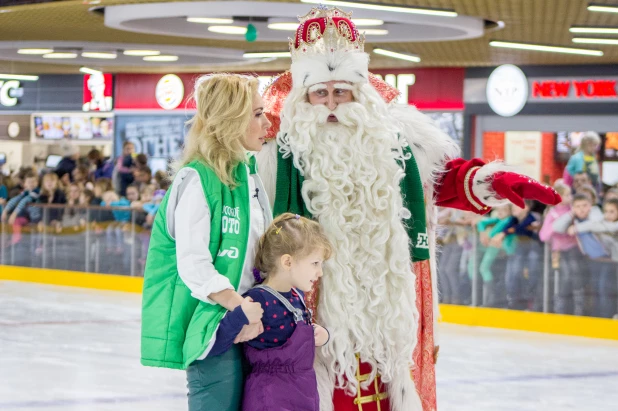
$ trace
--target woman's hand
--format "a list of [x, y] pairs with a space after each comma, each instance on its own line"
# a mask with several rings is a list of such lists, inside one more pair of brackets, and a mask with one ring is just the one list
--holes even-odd
[[264, 311], [259, 303], [255, 303], [251, 297], [246, 297], [241, 304], [241, 309], [242, 309], [250, 324], [254, 324], [259, 322], [261, 325], [261, 319]]
[[324, 345], [328, 342], [329, 338], [329, 334], [327, 330], [323, 327], [317, 324], [312, 325], [314, 329], [315, 345], [316, 347], [320, 347]]
[[234, 341], [234, 344], [246, 342], [251, 340], [255, 338], [264, 332], [263, 325], [261, 321], [257, 321], [259, 322], [243, 326], [240, 332]]

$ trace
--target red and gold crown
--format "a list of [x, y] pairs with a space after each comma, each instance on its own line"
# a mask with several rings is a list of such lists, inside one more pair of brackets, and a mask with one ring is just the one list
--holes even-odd
[[306, 15], [299, 18], [300, 23], [294, 39], [290, 39], [290, 48], [292, 63], [290, 70], [292, 74], [294, 88], [301, 87], [308, 87], [315, 84], [334, 80], [347, 81], [351, 83], [368, 83], [369, 76], [368, 71], [369, 57], [364, 51], [364, 36], [359, 33], [351, 19], [352, 13], [346, 13], [338, 8], [327, 8], [322, 6], [314, 8]]
[[299, 18], [300, 24], [296, 32], [295, 38], [290, 40], [290, 49], [292, 60], [293, 61], [298, 57], [310, 54], [323, 54], [329, 52], [364, 52], [364, 35], [360, 34], [351, 19], [352, 12], [346, 13], [338, 8], [315, 7], [308, 14]]

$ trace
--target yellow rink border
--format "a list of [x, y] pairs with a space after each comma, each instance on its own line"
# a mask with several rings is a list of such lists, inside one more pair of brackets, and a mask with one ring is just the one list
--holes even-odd
[[0, 265], [0, 280], [7, 280], [48, 284], [66, 286], [78, 287], [103, 290], [119, 291], [137, 293], [142, 293], [143, 278], [139, 277], [132, 277], [124, 275], [98, 274], [61, 270], [33, 268]]
[[555, 314], [519, 311], [513, 310], [477, 307], [458, 306], [442, 304], [440, 310], [442, 321], [447, 323], [527, 331], [594, 338], [618, 340], [618, 320]]
[[[447, 305], [443, 304], [440, 308], [442, 321], [446, 323], [538, 332], [544, 333], [618, 340], [618, 321], [614, 320], [574, 316], [477, 307]], [[143, 282], [142, 277], [131, 277], [124, 275], [96, 274], [70, 271], [9, 266], [0, 265], [0, 281], [5, 280], [29, 282], [105, 290], [141, 293]]]

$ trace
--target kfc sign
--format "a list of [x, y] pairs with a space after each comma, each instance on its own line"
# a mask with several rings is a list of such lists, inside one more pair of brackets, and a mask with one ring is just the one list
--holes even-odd
[[111, 74], [96, 73], [98, 74], [84, 75], [83, 102], [83, 111], [103, 111], [105, 112], [112, 111], [113, 107], [113, 100], [112, 96], [113, 84], [113, 78]]
[[18, 98], [23, 97], [23, 89], [20, 85], [20, 82], [16, 80], [4, 81], [0, 80], [0, 106], [11, 107], [16, 106], [18, 102]]
[[617, 80], [566, 80], [562, 81], [548, 80], [546, 81], [534, 81], [532, 85], [532, 98], [547, 99], [614, 99], [618, 98], [616, 87]]

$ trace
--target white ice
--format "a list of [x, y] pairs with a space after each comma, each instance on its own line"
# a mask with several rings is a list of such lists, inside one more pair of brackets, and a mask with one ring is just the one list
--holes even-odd
[[[12, 282], [0, 282], [0, 410], [43, 411], [131, 411], [186, 410], [185, 372], [141, 366], [139, 362], [140, 295]], [[606, 411], [618, 409], [618, 342], [451, 325], [444, 324], [441, 333], [441, 353], [437, 370], [439, 411], [522, 411], [585, 410]]]

